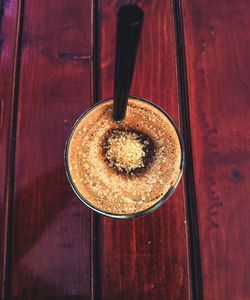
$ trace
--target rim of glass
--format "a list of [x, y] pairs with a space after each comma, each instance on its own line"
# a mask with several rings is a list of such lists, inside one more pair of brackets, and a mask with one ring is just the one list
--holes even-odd
[[144, 210], [133, 213], [127, 214], [117, 214], [110, 212], [104, 211], [96, 207], [90, 202], [85, 198], [83, 196], [78, 190], [73, 181], [70, 173], [68, 161], [68, 150], [71, 139], [76, 128], [78, 124], [84, 117], [86, 115], [97, 106], [110, 101], [114, 99], [112, 97], [101, 100], [96, 103], [89, 108], [84, 111], [77, 119], [71, 129], [65, 144], [64, 155], [64, 163], [65, 167], [66, 175], [71, 187], [79, 199], [87, 206], [96, 212], [104, 216], [112, 218], [121, 219], [128, 219], [140, 217], [150, 213], [154, 211], [162, 205], [166, 201], [169, 199], [176, 189], [181, 178], [183, 173], [185, 156], [183, 140], [175, 123], [171, 117], [160, 107], [156, 104], [147, 99], [141, 97], [133, 96], [128, 96], [130, 98], [144, 102], [150, 104], [162, 112], [172, 124], [177, 134], [180, 143], [181, 151], [181, 156], [180, 169], [179, 174], [174, 183], [162, 197], [161, 199], [151, 206]]

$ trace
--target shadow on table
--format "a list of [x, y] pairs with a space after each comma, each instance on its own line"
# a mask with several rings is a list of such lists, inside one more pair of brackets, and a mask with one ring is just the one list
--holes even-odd
[[[79, 299], [77, 295], [81, 295], [81, 299], [84, 299], [84, 295], [89, 295], [90, 285], [90, 228], [91, 224], [90, 219], [90, 211], [76, 198], [67, 181], [63, 164], [42, 175], [34, 179], [27, 185], [20, 189], [16, 183], [17, 191], [14, 196], [12, 247], [13, 258], [12, 263], [12, 277], [13, 275], [12, 287], [13, 295], [19, 296], [25, 294], [27, 299], [32, 296], [39, 300], [39, 295], [46, 295], [45, 299], [57, 299], [57, 295], [67, 295], [67, 299]], [[63, 296], [59, 299], [64, 299]]]

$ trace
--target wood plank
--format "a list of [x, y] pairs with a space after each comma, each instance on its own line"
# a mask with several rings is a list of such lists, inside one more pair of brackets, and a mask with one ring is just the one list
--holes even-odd
[[242, 300], [250, 298], [250, 287], [249, 283], [250, 273], [250, 238], [250, 204], [249, 200], [250, 188], [249, 179], [250, 171], [250, 137], [249, 133], [250, 121], [250, 88], [249, 84], [250, 74], [250, 35], [249, 26], [250, 22], [249, 1], [245, 0], [235, 1], [212, 1], [183, 0], [183, 12], [187, 61], [188, 84], [192, 142], [198, 211], [199, 231], [200, 237], [204, 299], [209, 300], [224, 299], [231, 300]]
[[[126, 221], [113, 220], [101, 217], [99, 221], [99, 249], [98, 247], [100, 270], [98, 282], [101, 299], [190, 299], [189, 290], [186, 223], [185, 206], [185, 199], [183, 189], [183, 183], [181, 183], [173, 197], [154, 213], [138, 219]], [[175, 54], [175, 41], [171, 1], [159, 1], [153, 4], [149, 1], [132, 1], [139, 4], [145, 10], [145, 20], [131, 94], [148, 98], [152, 100], [166, 110], [179, 125], [179, 104], [177, 92], [177, 84]], [[100, 76], [101, 80], [100, 93], [101, 98], [111, 97], [113, 93], [114, 62], [115, 46], [115, 15], [119, 6], [128, 1], [103, 1], [99, 0], [100, 55], [101, 71]]]
[[8, 192], [10, 176], [9, 172], [10, 170], [10, 146], [12, 129], [13, 107], [14, 100], [13, 85], [13, 79], [15, 75], [15, 67], [16, 63], [15, 59], [16, 47], [17, 42], [16, 37], [18, 13], [18, 0], [12, 0], [8, 2], [0, 1], [0, 16], [1, 20], [0, 27], [1, 31], [0, 38], [0, 68], [1, 72], [0, 81], [0, 158], [1, 156], [0, 163], [0, 295], [4, 298], [5, 288], [4, 290], [6, 275], [6, 263], [7, 241], [7, 227], [6, 225], [8, 221]]
[[92, 69], [92, 22], [93, 10], [91, 1], [76, 1], [66, 0], [60, 1], [60, 5], [55, 1], [43, 1], [29, 0], [24, 3], [24, 17], [18, 105], [18, 120], [16, 138], [16, 151], [15, 180], [12, 243], [12, 281], [11, 290], [13, 299], [91, 299], [91, 212], [74, 195], [66, 179], [64, 168], [63, 152], [66, 138], [73, 123], [80, 113], [92, 104], [92, 82], [93, 78]]

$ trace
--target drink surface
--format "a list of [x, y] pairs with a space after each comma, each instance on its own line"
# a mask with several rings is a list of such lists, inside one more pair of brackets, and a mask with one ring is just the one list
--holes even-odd
[[84, 199], [98, 210], [114, 214], [130, 214], [142, 211], [156, 204], [177, 182], [181, 173], [182, 150], [179, 138], [173, 125], [164, 113], [148, 102], [130, 98], [128, 102], [126, 117], [124, 121], [116, 122], [112, 119], [112, 108], [113, 100], [104, 102], [87, 112], [78, 122], [71, 135], [67, 152], [67, 162], [71, 179], [75, 188]]

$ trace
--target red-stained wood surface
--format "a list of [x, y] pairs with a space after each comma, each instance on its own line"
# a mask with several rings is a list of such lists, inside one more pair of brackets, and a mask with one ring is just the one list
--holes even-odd
[[198, 211], [199, 230], [201, 251], [203, 286], [204, 300], [245, 300], [250, 298], [250, 286], [249, 282], [250, 274], [250, 203], [249, 199], [250, 189], [249, 179], [250, 161], [250, 87], [249, 83], [250, 77], [250, 5], [248, 0], [230, 1], [213, 1], [183, 0], [183, 14], [187, 60], [187, 65], [191, 130]]
[[91, 212], [79, 201], [70, 188], [65, 175], [63, 154], [65, 142], [70, 129], [78, 115], [91, 104], [93, 96], [92, 85], [93, 78], [92, 69], [92, 25], [93, 10], [91, 1], [78, 1], [64, 0], [59, 2], [46, 0], [44, 1], [28, 0], [23, 2], [23, 24], [19, 87], [18, 94], [18, 112], [16, 137], [15, 178], [13, 202], [12, 229], [12, 262], [10, 266], [11, 270], [11, 299], [91, 299]]
[[10, 145], [11, 141], [10, 138], [12, 131], [13, 121], [12, 123], [14, 98], [13, 87], [13, 81], [15, 77], [15, 57], [17, 41], [16, 36], [17, 31], [18, 9], [18, 1], [12, 0], [7, 3], [2, 1], [0, 4], [0, 28], [1, 32], [0, 37], [0, 74], [1, 72], [0, 81], [0, 295], [3, 295], [4, 290], [6, 270], [5, 266], [5, 257], [7, 249], [7, 236], [6, 232], [7, 228], [6, 223], [7, 223], [8, 207], [8, 198], [10, 174]]
[[[10, 0], [1, 2], [0, 110], [0, 243], [1, 251], [0, 270], [1, 290], [4, 283], [10, 290], [5, 290], [2, 299], [155, 299], [190, 299], [189, 259], [188, 254], [185, 199], [182, 181], [174, 195], [161, 208], [149, 215], [135, 220], [121, 221], [98, 217], [93, 229], [91, 218], [93, 214], [74, 195], [67, 182], [63, 164], [64, 144], [70, 128], [80, 112], [91, 105], [97, 93], [102, 99], [113, 95], [116, 12], [121, 4], [128, 2], [138, 3], [145, 10], [145, 20], [131, 94], [148, 98], [161, 106], [180, 124], [174, 25], [172, 1], [114, 1], [98, 0], [97, 27], [99, 72], [99, 90], [94, 92], [93, 63], [93, 0], [60, 1]], [[205, 300], [229, 299], [244, 300], [250, 296], [249, 217], [250, 206], [248, 201], [250, 190], [248, 179], [250, 164], [250, 101], [249, 75], [250, 25], [249, 4], [247, 0], [217, 2], [192, 0], [182, 0], [182, 5], [187, 67], [187, 85], [189, 100], [192, 144], [202, 268], [203, 292]], [[13, 211], [10, 215], [9, 229], [5, 226], [8, 205], [13, 202]], [[12, 252], [6, 257], [6, 232], [9, 232]], [[15, 146], [16, 139], [15, 160], [11, 160], [10, 146]], [[6, 267], [8, 271], [8, 284], [3, 280]], [[14, 191], [10, 191], [12, 176], [14, 174]], [[13, 110], [16, 102], [18, 106], [17, 119]], [[97, 235], [94, 249], [92, 243], [93, 233]], [[10, 140], [16, 124], [17, 130], [14, 139]]]
[[[151, 214], [135, 220], [120, 221], [101, 217], [99, 224], [99, 268], [98, 283], [100, 299], [170, 299], [177, 300], [190, 299], [189, 290], [188, 267], [185, 203], [182, 182], [178, 189], [168, 202]], [[132, 1], [137, 3], [144, 9], [145, 18], [131, 93], [130, 94], [148, 98], [158, 104], [170, 114], [179, 125], [179, 104], [177, 92], [177, 84], [175, 54], [175, 42], [171, 1], [158, 1], [154, 3], [150, 1]], [[113, 95], [113, 85], [114, 69], [116, 14], [120, 5], [129, 1], [104, 1], [99, 1], [100, 59], [101, 70], [100, 79], [100, 95], [102, 99]]]

